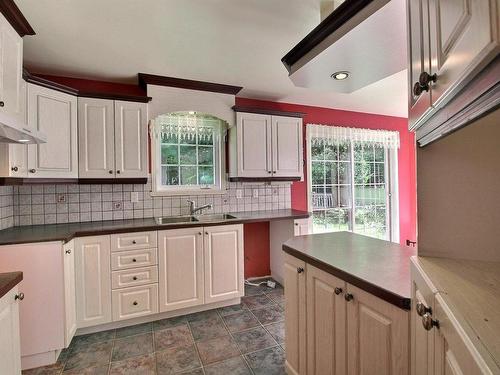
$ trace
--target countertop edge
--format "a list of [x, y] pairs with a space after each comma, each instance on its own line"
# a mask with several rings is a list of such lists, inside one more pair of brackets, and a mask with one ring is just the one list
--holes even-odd
[[[23, 273], [19, 271], [20, 272], [15, 272], [3, 273], [4, 275], [7, 274], [14, 274], [11, 280], [10, 278], [6, 283], [0, 284], [0, 299], [4, 296], [18, 284], [23, 280]], [[0, 276], [2, 275], [1, 273]]]
[[283, 243], [283, 251], [299, 259], [339, 278], [391, 304], [397, 307], [407, 311], [411, 310], [411, 297], [405, 297], [394, 293], [351, 274], [330, 264], [321, 261], [316, 258], [310, 256]]

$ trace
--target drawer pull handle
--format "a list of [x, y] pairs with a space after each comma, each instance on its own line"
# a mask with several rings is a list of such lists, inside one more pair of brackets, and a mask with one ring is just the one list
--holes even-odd
[[21, 302], [24, 298], [25, 297], [23, 292], [21, 292], [15, 295], [15, 300], [20, 300]]
[[137, 243], [136, 240], [132, 240], [132, 244], [136, 244]]
[[135, 276], [133, 276], [133, 280], [136, 281], [137, 279], [137, 277]]
[[28, 170], [30, 171], [28, 172], [32, 173], [36, 173], [36, 169], [33, 168]]
[[334, 291], [336, 295], [338, 295], [342, 294], [343, 290], [342, 288], [336, 287], [335, 287]]
[[108, 172], [109, 174], [113, 174], [113, 170], [109, 170]]
[[136, 302], [135, 300], [133, 303], [134, 306], [137, 306], [138, 304], [137, 300]]
[[440, 328], [439, 327], [439, 321], [436, 320], [432, 318], [432, 317], [429, 313], [425, 313], [422, 317], [422, 324], [425, 330], [429, 331], [434, 327]]
[[354, 296], [350, 293], [346, 293], [344, 297], [347, 302], [352, 301], [354, 298]]
[[133, 257], [132, 262], [136, 262], [138, 261], [134, 258]]
[[11, 171], [18, 172], [19, 168], [16, 166], [15, 166], [11, 168]]
[[418, 302], [416, 305], [416, 311], [419, 316], [423, 317], [423, 315], [427, 313], [431, 315], [432, 313], [432, 309], [429, 307], [425, 306], [422, 302]]
[[66, 254], [71, 254], [71, 249], [68, 249], [66, 250], [65, 251]]

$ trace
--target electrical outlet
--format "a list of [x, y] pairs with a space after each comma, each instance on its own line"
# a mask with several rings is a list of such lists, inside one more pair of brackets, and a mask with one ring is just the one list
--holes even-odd
[[131, 192], [131, 202], [134, 203], [138, 203], [139, 201], [139, 193], [137, 192]]
[[259, 194], [258, 195], [259, 190], [257, 189], [253, 189], [253, 198], [258, 198]]
[[278, 195], [278, 188], [273, 188], [272, 193], [274, 195]]
[[113, 209], [116, 210], [122, 210], [122, 202], [120, 202], [116, 201], [118, 202], [113, 202]]
[[66, 195], [64, 194], [58, 194], [57, 197], [57, 202], [60, 203], [65, 203], [66, 201]]
[[236, 192], [236, 197], [237, 199], [241, 199], [243, 196], [243, 191], [241, 189], [237, 189]]

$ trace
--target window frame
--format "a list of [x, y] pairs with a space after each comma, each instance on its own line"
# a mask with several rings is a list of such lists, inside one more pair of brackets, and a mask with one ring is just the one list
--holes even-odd
[[[386, 220], [389, 237], [388, 241], [400, 243], [399, 226], [399, 206], [398, 175], [398, 150], [385, 147], [386, 158], [385, 167], [385, 174], [387, 177], [386, 201], [388, 206], [386, 210]], [[312, 146], [310, 134], [306, 134], [307, 178], [307, 203], [309, 212], [313, 212], [312, 195]], [[350, 139], [350, 162], [352, 170], [354, 163], [354, 140]], [[354, 197], [353, 195], [351, 209], [353, 214], [351, 220], [352, 228], [354, 228], [354, 220], [356, 206]], [[354, 173], [350, 173], [350, 185], [355, 186], [354, 181]], [[313, 233], [313, 225], [311, 216], [311, 233]], [[353, 229], [351, 232], [356, 233]]]
[[[213, 147], [214, 145], [214, 184], [205, 186], [201, 185], [163, 185], [161, 182], [162, 175], [161, 150], [161, 137], [155, 134], [154, 128], [154, 119], [150, 124], [151, 156], [151, 160], [152, 188], [151, 195], [156, 196], [189, 195], [208, 195], [223, 194], [227, 188], [226, 175], [226, 152], [227, 130], [225, 126], [221, 126], [218, 132], [214, 136]], [[222, 124], [227, 122], [219, 118]]]

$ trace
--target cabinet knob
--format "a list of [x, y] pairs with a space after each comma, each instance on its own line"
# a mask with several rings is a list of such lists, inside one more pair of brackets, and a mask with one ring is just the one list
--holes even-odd
[[15, 295], [15, 300], [19, 300], [21, 301], [23, 300], [25, 296], [24, 297], [24, 293], [21, 292]]
[[0, 107], [4, 107], [5, 103], [2, 101], [0, 101]]
[[273, 171], [273, 174], [277, 173], [275, 172], [277, 171]]
[[18, 172], [18, 168], [19, 167], [15, 166], [11, 168], [11, 171]]
[[346, 293], [344, 296], [345, 300], [348, 302], [353, 300], [354, 298], [354, 296], [350, 293]]
[[136, 281], [137, 279], [137, 277], [135, 276], [133, 276], [133, 280]]
[[113, 174], [113, 171], [111, 170], [108, 171], [109, 174]]
[[416, 97], [420, 96], [423, 90], [422, 89], [419, 83], [420, 82], [415, 82], [413, 88], [413, 95]]
[[119, 170], [117, 170], [116, 173], [119, 174], [122, 172]]
[[33, 168], [28, 170], [30, 171], [28, 172], [32, 173], [36, 173], [36, 169]]
[[134, 306], [137, 306], [138, 304], [137, 300], [136, 302], [135, 300], [133, 303]]
[[431, 75], [425, 71], [421, 73], [419, 77], [419, 83], [423, 90], [428, 91], [431, 83], [435, 83], [437, 80], [437, 74], [435, 73], [432, 75]]
[[132, 260], [133, 262], [137, 262], [137, 261], [134, 257]]
[[342, 294], [343, 290], [342, 288], [336, 287], [335, 287], [334, 291], [336, 295], [338, 295]]
[[206, 230], [205, 235], [209, 235], [209, 234]]
[[66, 254], [71, 254], [71, 249], [68, 249], [66, 250], [65, 251]]
[[268, 170], [268, 174], [271, 174], [273, 172], [269, 171]]
[[439, 322], [436, 320], [432, 318], [432, 317], [429, 313], [425, 313], [422, 317], [422, 324], [425, 330], [429, 331], [434, 327], [440, 328], [439, 327]]
[[202, 235], [202, 232], [197, 233], [200, 235]]
[[304, 272], [304, 268], [300, 267], [297, 268], [297, 273], [299, 273], [299, 274]]
[[426, 306], [425, 305], [424, 303], [420, 302], [419, 301], [416, 305], [416, 311], [418, 315], [422, 317], [424, 314], [429, 313], [427, 314], [432, 314], [432, 309]]
[[132, 240], [132, 244], [136, 244], [137, 243], [136, 240]]

